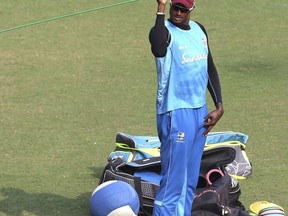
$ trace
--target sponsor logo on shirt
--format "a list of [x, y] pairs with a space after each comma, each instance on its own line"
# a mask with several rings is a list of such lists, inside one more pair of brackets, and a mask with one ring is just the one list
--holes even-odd
[[182, 64], [193, 62], [197, 61], [206, 60], [207, 58], [207, 54], [205, 50], [202, 54], [200, 54], [197, 52], [198, 53], [194, 56], [188, 56], [187, 53], [183, 53], [182, 58], [183, 62], [182, 60]]

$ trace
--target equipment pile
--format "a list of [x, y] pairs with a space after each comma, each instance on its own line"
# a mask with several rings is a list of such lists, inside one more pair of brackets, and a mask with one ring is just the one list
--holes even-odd
[[[226, 216], [245, 216], [268, 215], [272, 212], [270, 215], [284, 215], [284, 209], [274, 204], [264, 201], [257, 202], [251, 205], [248, 211], [240, 201], [241, 190], [238, 179], [245, 179], [250, 177], [252, 173], [252, 166], [245, 152], [248, 139], [248, 135], [238, 132], [226, 131], [224, 132], [214, 132], [208, 134], [202, 158], [201, 165], [200, 174], [193, 203], [191, 216], [213, 216], [217, 216], [221, 215]], [[138, 216], [151, 216], [152, 214], [155, 195], [159, 186], [161, 166], [160, 162], [160, 142], [158, 137], [148, 136], [135, 136], [120, 132], [116, 133], [116, 148], [108, 157], [108, 163], [104, 169], [98, 185], [113, 180], [123, 181], [131, 185], [136, 191], [139, 197], [140, 205]]]

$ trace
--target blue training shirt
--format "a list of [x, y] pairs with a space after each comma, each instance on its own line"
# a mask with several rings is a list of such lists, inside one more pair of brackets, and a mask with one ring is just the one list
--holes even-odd
[[198, 108], [203, 106], [206, 102], [206, 92], [208, 80], [208, 68], [207, 64], [208, 48], [206, 36], [198, 24], [193, 21], [189, 21], [190, 30], [182, 30], [166, 20], [165, 24], [169, 31], [171, 36], [171, 40], [164, 57], [156, 57], [156, 64], [158, 80], [157, 98], [156, 105], [156, 111], [158, 115], [173, 110], [183, 108]]

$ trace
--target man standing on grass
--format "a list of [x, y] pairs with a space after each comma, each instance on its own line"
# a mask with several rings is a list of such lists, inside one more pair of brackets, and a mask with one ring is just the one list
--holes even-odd
[[[195, 6], [194, 0], [170, 0], [170, 18], [165, 21], [165, 7], [168, 0], [157, 0], [158, 5], [155, 26], [150, 30], [149, 38], [153, 55], [155, 56], [158, 79], [157, 100], [156, 104], [158, 136], [161, 142], [161, 177], [160, 187], [155, 198], [153, 216], [190, 216], [193, 199], [199, 176], [201, 159], [206, 139], [205, 135], [212, 129], [224, 113], [222, 102], [221, 89], [217, 71], [212, 58], [207, 39], [207, 34], [203, 26], [196, 22], [190, 20], [190, 14]], [[208, 114], [206, 102], [206, 93], [207, 87], [217, 108]]]

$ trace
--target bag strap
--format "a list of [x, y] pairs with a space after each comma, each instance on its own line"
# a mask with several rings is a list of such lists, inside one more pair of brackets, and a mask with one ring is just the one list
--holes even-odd
[[211, 143], [207, 143], [204, 147], [204, 150], [206, 150], [217, 147], [228, 146], [228, 147], [230, 146], [234, 147], [232, 146], [241, 146], [241, 149], [245, 149], [246, 147], [246, 145], [241, 142], [237, 141], [228, 141], [226, 142]]
[[142, 216], [150, 216], [150, 214], [146, 212], [143, 206], [143, 195], [141, 187], [141, 178], [139, 177], [135, 177], [134, 175], [134, 183], [135, 189], [139, 197], [140, 205], [140, 207], [141, 211], [145, 214]]
[[122, 143], [116, 143], [116, 145], [118, 148], [127, 150], [132, 151], [136, 151], [148, 154], [154, 157], [156, 157], [160, 155], [160, 150], [159, 152], [160, 147], [154, 148], [134, 148], [130, 147], [126, 144]]

